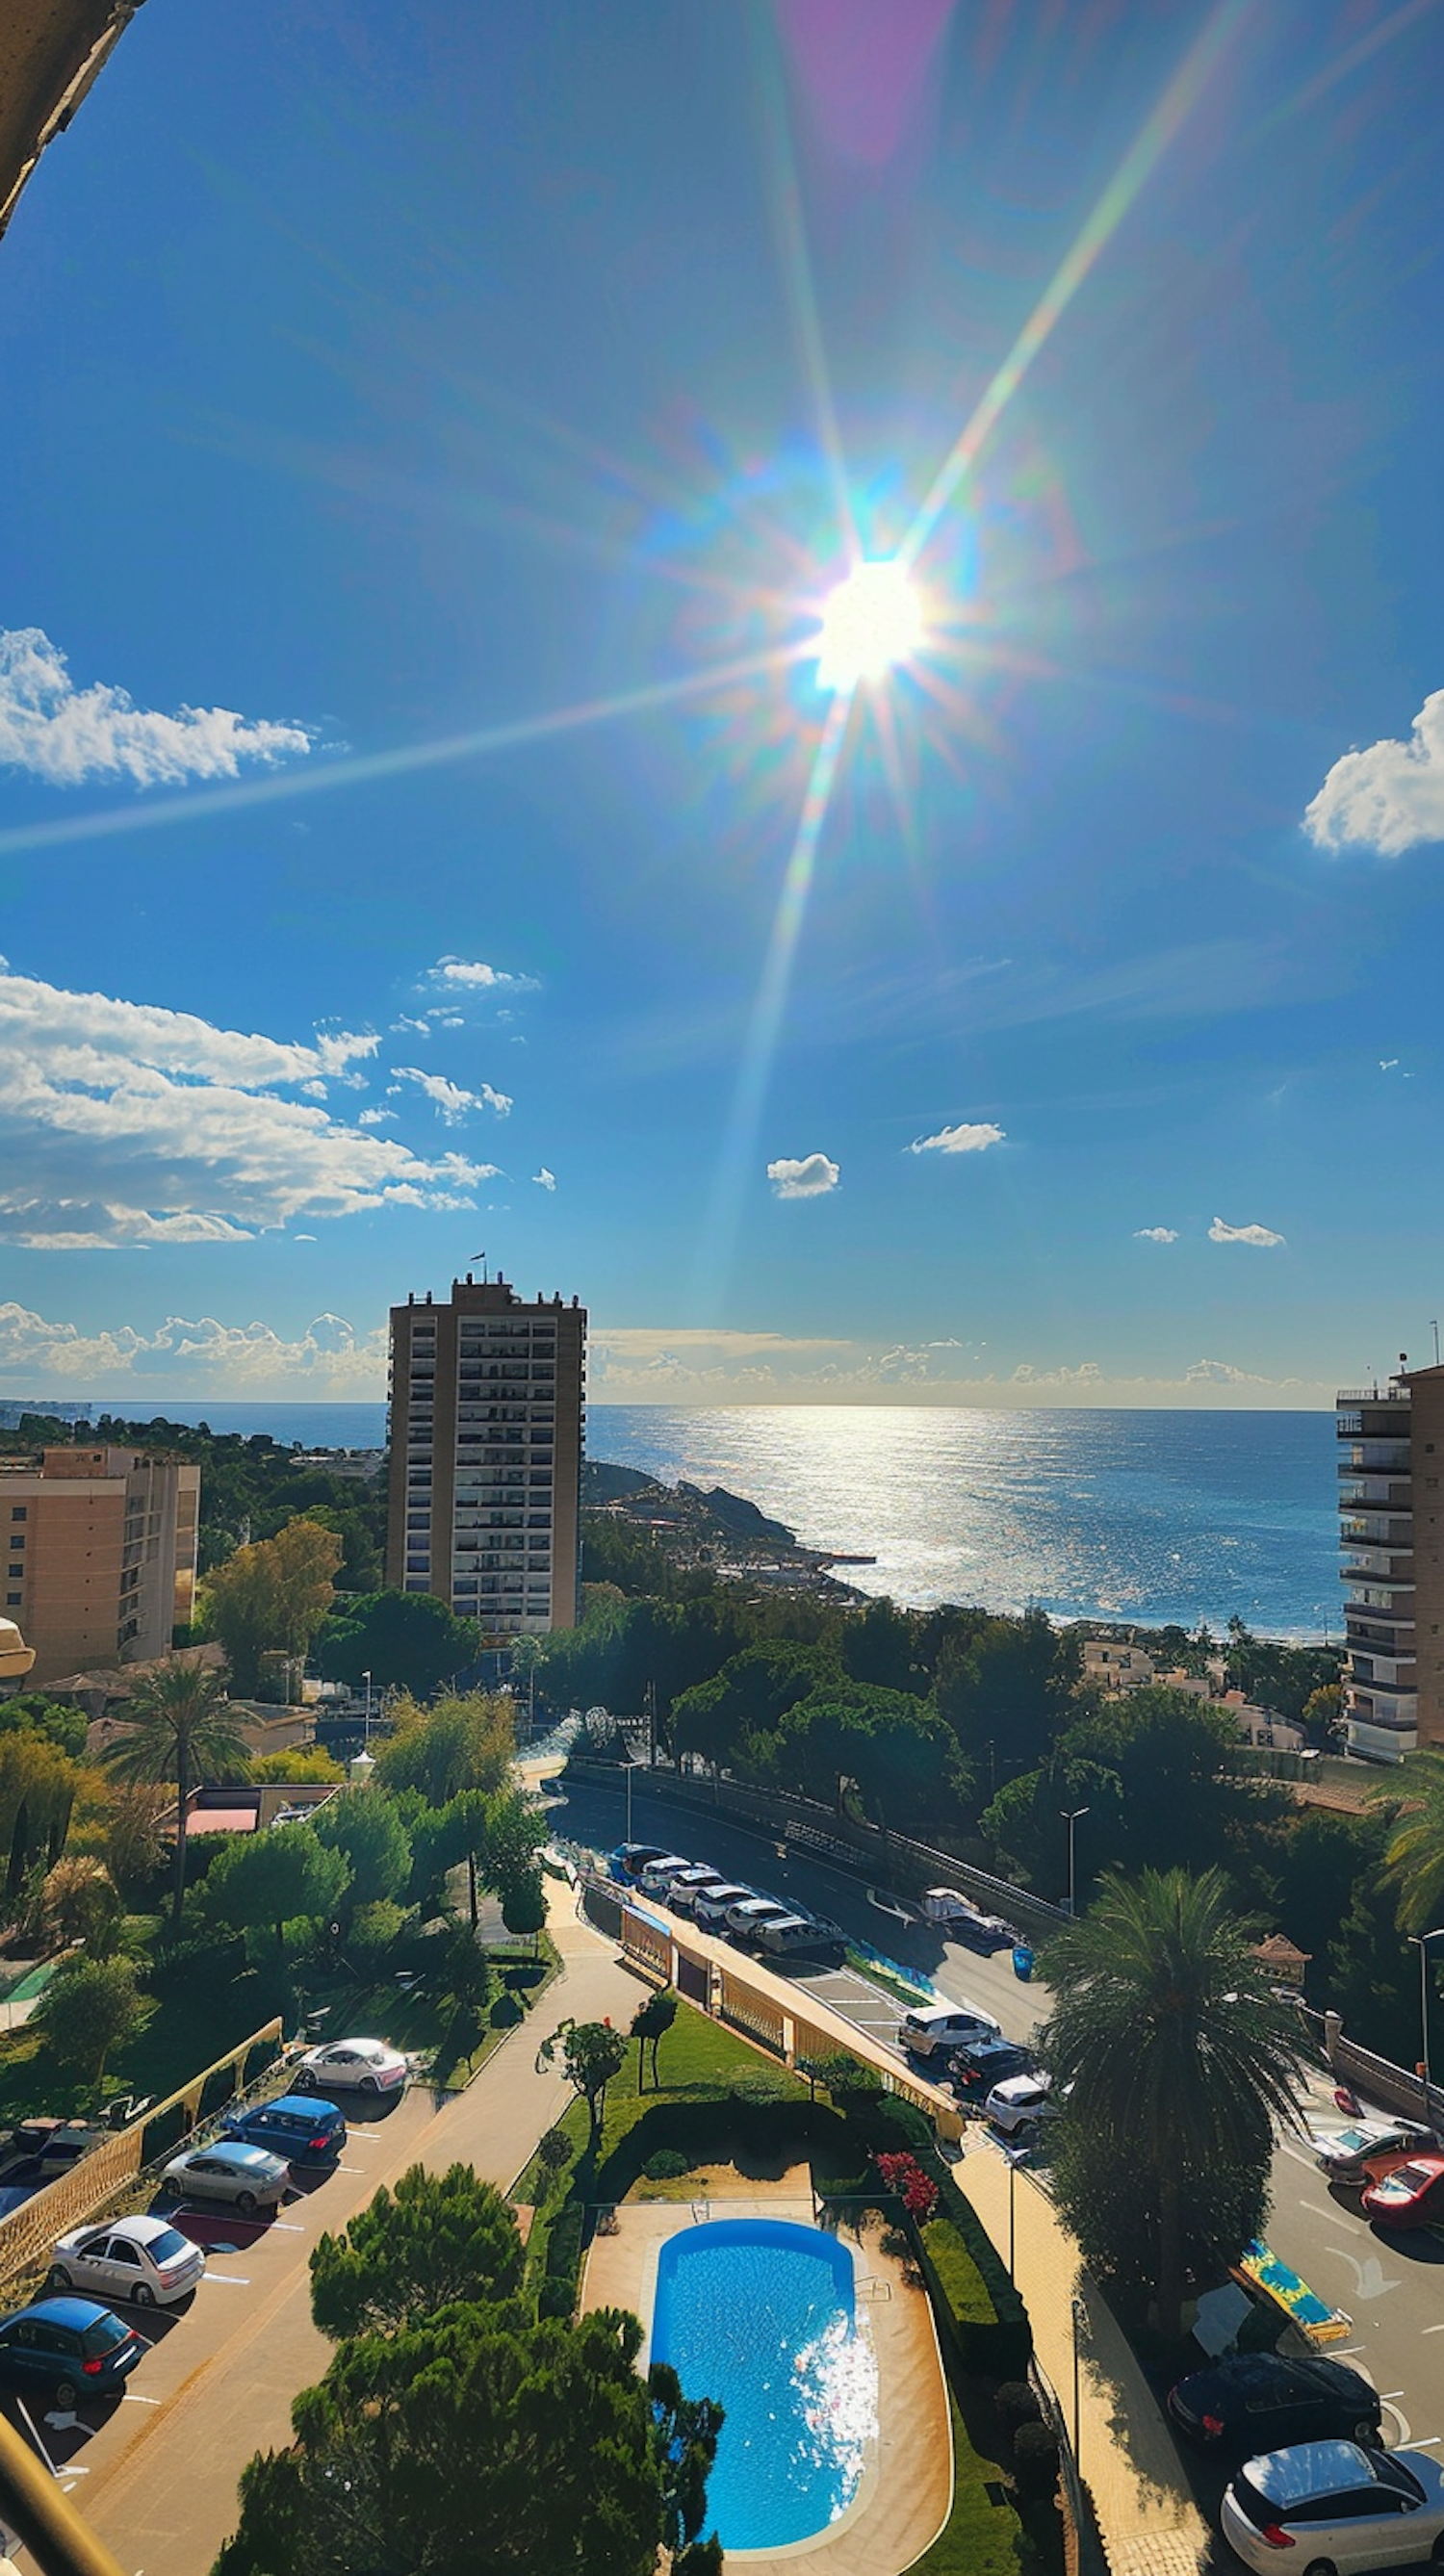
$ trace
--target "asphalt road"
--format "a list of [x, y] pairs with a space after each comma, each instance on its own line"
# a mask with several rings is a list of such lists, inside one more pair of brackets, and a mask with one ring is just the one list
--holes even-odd
[[[1354, 2321], [1346, 2342], [1327, 2349], [1371, 2378], [1384, 2400], [1389, 2441], [1444, 2441], [1444, 2237], [1429, 2229], [1386, 2234], [1363, 2217], [1356, 2194], [1331, 2186], [1301, 2139], [1285, 2138], [1275, 2154], [1268, 2242], [1319, 2295]], [[740, 1880], [823, 1913], [901, 1964], [924, 1970], [945, 1997], [982, 2006], [1011, 2038], [1029, 2039], [1047, 2008], [1047, 1989], [1015, 1978], [1007, 1949], [986, 1957], [925, 1925], [905, 1925], [878, 1909], [860, 1880], [719, 1819], [649, 1795], [634, 1779], [631, 1834], [734, 1872]], [[553, 1831], [604, 1853], [624, 1837], [625, 1797], [588, 1785], [551, 1806]], [[1343, 2125], [1322, 2077], [1313, 2083], [1306, 2116], [1320, 2130]], [[841, 1975], [808, 1974], [806, 1981], [856, 2019], [848, 1994], [859, 1982]], [[865, 2018], [877, 2036], [890, 2040], [897, 2010], [873, 2003]]]

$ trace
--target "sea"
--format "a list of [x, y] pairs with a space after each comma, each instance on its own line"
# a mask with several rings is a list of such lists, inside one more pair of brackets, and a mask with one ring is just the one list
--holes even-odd
[[[1314, 1639], [1341, 1635], [1334, 1416], [1317, 1412], [1060, 1409], [1005, 1411], [898, 1406], [735, 1407], [715, 1410], [595, 1405], [589, 1408], [588, 1453], [674, 1481], [726, 1486], [793, 1528], [805, 1545], [873, 1559], [839, 1571], [857, 1589], [919, 1607], [958, 1601], [1015, 1613], [1034, 1604], [1056, 1617], [1220, 1628], [1235, 1614], [1261, 1636]], [[383, 1405], [295, 1403], [156, 1404], [171, 1418], [317, 1446], [376, 1447], [385, 1439]], [[114, 1409], [136, 1410], [134, 1394]]]

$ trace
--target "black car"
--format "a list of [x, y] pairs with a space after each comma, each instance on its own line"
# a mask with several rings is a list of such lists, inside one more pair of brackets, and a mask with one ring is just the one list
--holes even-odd
[[997, 2084], [1014, 2076], [1031, 2072], [1035, 2063], [1031, 2051], [1023, 2045], [1000, 2038], [995, 2040], [981, 2040], [953, 2050], [949, 2062], [949, 2072], [954, 2086], [960, 2091], [980, 2100]]
[[1175, 2426], [1193, 2442], [1250, 2457], [1314, 2441], [1341, 2439], [1376, 2448], [1380, 2442], [1381, 2401], [1370, 2383], [1345, 2365], [1329, 2359], [1262, 2353], [1228, 2356], [1172, 2387], [1166, 2403]]

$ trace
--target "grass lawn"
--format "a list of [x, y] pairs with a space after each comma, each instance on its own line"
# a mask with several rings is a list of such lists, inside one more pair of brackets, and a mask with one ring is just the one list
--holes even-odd
[[1039, 2564], [1009, 2497], [995, 2503], [987, 2490], [1002, 2485], [1002, 2471], [974, 2449], [955, 2399], [949, 2394], [954, 2450], [954, 2497], [948, 2520], [935, 2542], [914, 2565], [909, 2576], [1024, 2576]]
[[386, 1977], [365, 1984], [341, 1969], [323, 1976], [313, 1970], [304, 1976], [304, 2010], [311, 2015], [324, 2008], [328, 2017], [321, 2027], [327, 2037], [357, 2031], [430, 2060], [432, 2080], [447, 2090], [460, 2091], [560, 1971], [560, 1957], [547, 1934], [540, 1935], [537, 1961], [507, 1959], [500, 1969], [497, 1995], [478, 2025], [475, 2015], [459, 2015], [440, 1988], [441, 1967], [405, 1985]]
[[[196, 1991], [171, 1995], [159, 2005], [145, 2031], [118, 2052], [107, 2069], [107, 2081], [121, 2078], [123, 2089], [163, 2099], [271, 2019], [280, 2008], [280, 1988], [276, 1977], [251, 1969], [227, 1983], [199, 1978]], [[8, 2126], [30, 2116], [49, 2114], [69, 2116], [87, 2108], [93, 2089], [73, 2072], [60, 2067], [51, 2054], [41, 2029], [32, 2022], [10, 2034], [0, 2033], [0, 2125]]]

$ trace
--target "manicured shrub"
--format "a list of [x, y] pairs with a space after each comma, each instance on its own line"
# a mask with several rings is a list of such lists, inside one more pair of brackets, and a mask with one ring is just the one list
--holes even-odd
[[1006, 2433], [1011, 2437], [1023, 2424], [1041, 2420], [1041, 2406], [1036, 2393], [1029, 2382], [1010, 2380], [1001, 2383], [994, 2392], [995, 2410]]
[[643, 2175], [652, 2182], [678, 2179], [693, 2169], [692, 2160], [677, 2149], [664, 2147], [657, 2150], [647, 2158], [642, 2168]]
[[1013, 2470], [1019, 2493], [1030, 2497], [1047, 2498], [1054, 2494], [1057, 2484], [1059, 2448], [1057, 2435], [1051, 2426], [1041, 2420], [1019, 2424], [1013, 2443]]

